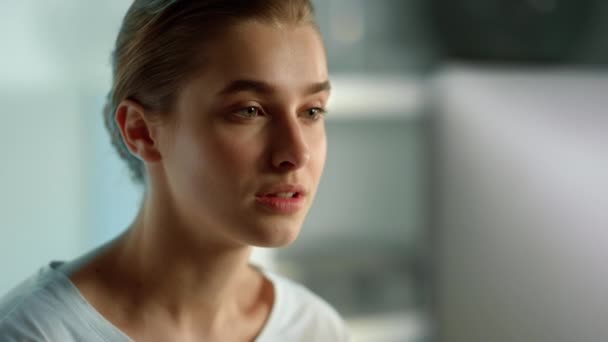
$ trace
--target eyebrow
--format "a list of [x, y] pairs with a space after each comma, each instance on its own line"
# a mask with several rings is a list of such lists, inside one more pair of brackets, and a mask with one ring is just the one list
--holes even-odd
[[[220, 95], [226, 95], [241, 92], [251, 92], [265, 94], [269, 94], [277, 91], [276, 87], [266, 82], [255, 80], [241, 79], [232, 81], [219, 92]], [[306, 87], [305, 94], [310, 95], [331, 90], [331, 86], [329, 81], [323, 81], [325, 82], [314, 83]]]

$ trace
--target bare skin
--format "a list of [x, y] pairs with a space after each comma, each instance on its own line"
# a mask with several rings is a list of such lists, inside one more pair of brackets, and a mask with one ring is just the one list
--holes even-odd
[[[140, 243], [144, 237], [137, 237], [137, 229], [133, 229], [121, 237], [116, 244], [85, 267], [71, 276], [72, 280], [92, 306], [115, 326], [132, 339], [136, 341], [252, 341], [261, 331], [269, 316], [274, 300], [273, 285], [259, 272], [245, 263], [242, 268], [232, 267], [233, 274], [220, 270], [206, 270], [205, 275], [189, 272], [184, 266], [182, 270], [174, 269], [171, 263], [159, 261], [155, 264], [149, 260], [133, 263], [131, 246]], [[192, 300], [179, 304], [175, 301], [176, 293], [193, 293]], [[239, 263], [241, 255], [225, 255], [223, 263]], [[222, 267], [230, 267], [229, 264], [219, 264], [217, 255], [209, 266]], [[217, 297], [201, 298], [201, 293], [213, 294]], [[196, 280], [196, 288], [187, 288], [187, 284], [192, 284]], [[228, 298], [224, 303], [218, 298]], [[197, 303], [196, 298], [203, 300]]]
[[[116, 119], [127, 147], [145, 163], [148, 183], [143, 206], [132, 226], [104, 252], [71, 276], [72, 281], [97, 311], [128, 336], [137, 341], [252, 341], [265, 326], [274, 303], [274, 290], [271, 282], [248, 263], [252, 246], [274, 247], [287, 245], [295, 240], [314, 196], [323, 170], [326, 154], [325, 126], [320, 115], [329, 98], [328, 76], [324, 48], [317, 31], [311, 25], [283, 26], [248, 21], [236, 25], [215, 43], [207, 57], [208, 68], [183, 88], [169, 122], [152, 121], [140, 104], [125, 99], [117, 109]], [[298, 184], [306, 193], [302, 209], [295, 213], [279, 214], [263, 210], [256, 201], [256, 193], [278, 184]], [[265, 87], [230, 88], [234, 80], [252, 80]]]

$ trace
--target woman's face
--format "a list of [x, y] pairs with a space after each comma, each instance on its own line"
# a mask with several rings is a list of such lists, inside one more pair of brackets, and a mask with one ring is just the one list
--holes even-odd
[[179, 96], [173, 119], [161, 128], [159, 145], [166, 182], [179, 217], [195, 228], [195, 236], [238, 245], [279, 246], [288, 244], [296, 238], [306, 214], [312, 203], [322, 172], [326, 156], [326, 137], [323, 114], [329, 95], [328, 73], [324, 48], [319, 34], [311, 25], [277, 26], [252, 21], [237, 24], [207, 47], [203, 62], [205, 66], [197, 78], [186, 84]]

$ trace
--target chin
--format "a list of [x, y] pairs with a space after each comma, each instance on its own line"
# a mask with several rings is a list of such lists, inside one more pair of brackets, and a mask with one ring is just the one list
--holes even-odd
[[253, 246], [266, 248], [279, 247], [285, 247], [290, 245], [298, 238], [302, 224], [299, 222], [291, 222], [269, 222], [255, 226], [250, 232], [252, 233], [249, 237], [249, 244]]

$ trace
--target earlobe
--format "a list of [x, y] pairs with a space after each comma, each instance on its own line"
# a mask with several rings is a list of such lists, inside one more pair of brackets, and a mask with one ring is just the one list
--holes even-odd
[[145, 115], [145, 110], [142, 105], [135, 101], [131, 100], [123, 100], [117, 108], [115, 115], [115, 119], [121, 134], [123, 141], [133, 156], [143, 161], [150, 162], [156, 162], [160, 160], [161, 156], [156, 143], [151, 134], [150, 122]]

